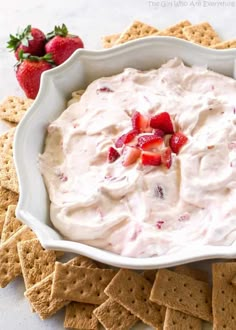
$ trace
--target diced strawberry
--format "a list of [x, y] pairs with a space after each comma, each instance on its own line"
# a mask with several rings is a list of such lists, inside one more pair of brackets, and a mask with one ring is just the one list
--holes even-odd
[[150, 126], [153, 128], [162, 130], [165, 134], [170, 134], [174, 133], [173, 125], [170, 117], [169, 113], [165, 112], [162, 112], [152, 117], [150, 121]]
[[112, 147], [111, 146], [108, 150], [108, 153], [107, 158], [109, 163], [112, 163], [116, 161], [120, 156], [120, 155], [117, 150]]
[[131, 121], [132, 121], [132, 125], [133, 129], [137, 130], [139, 132], [144, 132], [148, 127], [149, 123], [149, 119], [145, 116], [140, 113], [141, 112], [135, 111], [132, 116]]
[[115, 145], [118, 149], [119, 148], [123, 147], [123, 145], [128, 143], [132, 141], [133, 140], [136, 135], [137, 137], [138, 131], [136, 130], [132, 130], [122, 135], [116, 140]]
[[188, 140], [188, 138], [183, 134], [184, 133], [178, 132], [172, 135], [170, 139], [169, 144], [171, 148], [174, 153], [178, 154], [182, 146], [186, 144]]
[[144, 150], [150, 150], [150, 149], [159, 147], [163, 142], [163, 139], [161, 137], [154, 135], [148, 134], [150, 135], [145, 135], [139, 136], [138, 141], [138, 147], [139, 147]]
[[123, 162], [122, 163], [124, 167], [131, 165], [137, 161], [140, 156], [141, 151], [138, 148], [129, 146], [125, 146], [123, 150], [123, 155], [122, 153], [123, 158]]
[[156, 166], [162, 165], [161, 164], [161, 154], [159, 153], [144, 151], [143, 151], [141, 155], [141, 161], [143, 165]]
[[160, 137], [164, 137], [165, 133], [161, 130], [159, 129], [155, 129], [153, 133], [155, 135]]
[[170, 147], [167, 147], [167, 148], [163, 150], [161, 155], [162, 161], [163, 164], [169, 169], [171, 167], [172, 161], [172, 152]]
[[102, 87], [96, 90], [97, 93], [101, 92], [105, 92], [110, 93], [115, 91], [112, 90], [108, 87]]

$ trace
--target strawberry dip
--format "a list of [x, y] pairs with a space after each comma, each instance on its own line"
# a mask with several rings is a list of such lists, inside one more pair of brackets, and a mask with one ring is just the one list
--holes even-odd
[[230, 78], [210, 71], [203, 67], [187, 67], [178, 59], [172, 59], [157, 70], [144, 71], [128, 68], [118, 75], [98, 79], [89, 85], [79, 101], [69, 106], [60, 117], [49, 125], [44, 151], [40, 158], [40, 167], [50, 198], [50, 214], [52, 223], [65, 238], [87, 244], [129, 257], [149, 257], [178, 252], [190, 247], [196, 249], [203, 246], [220, 246], [233, 244], [236, 238], [236, 81]]

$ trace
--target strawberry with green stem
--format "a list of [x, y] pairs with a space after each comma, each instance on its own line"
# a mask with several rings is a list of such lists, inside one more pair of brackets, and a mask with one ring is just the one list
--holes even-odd
[[80, 48], [84, 47], [82, 40], [78, 36], [69, 34], [68, 30], [65, 24], [64, 23], [61, 27], [59, 26], [55, 26], [54, 30], [46, 35], [48, 41], [45, 46], [46, 53], [50, 53], [52, 54], [52, 58], [55, 64], [58, 65], [62, 64], [65, 61], [71, 56], [74, 51]]
[[44, 33], [40, 30], [36, 28], [31, 27], [31, 25], [29, 25], [20, 33], [16, 33], [16, 35], [15, 36], [11, 34], [10, 35], [10, 39], [7, 44], [7, 49], [8, 47], [11, 51], [15, 51], [15, 56], [19, 61], [19, 52], [22, 51], [29, 54], [38, 56], [42, 56], [46, 53], [44, 47], [46, 42], [46, 38]]

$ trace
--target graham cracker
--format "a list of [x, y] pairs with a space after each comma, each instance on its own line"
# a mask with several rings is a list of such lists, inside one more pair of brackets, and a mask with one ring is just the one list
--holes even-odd
[[[0, 235], [1, 235], [3, 227], [5, 220], [7, 210], [8, 206], [12, 204], [16, 204], [18, 201], [18, 194], [15, 193], [11, 191], [0, 186]], [[0, 157], [1, 155], [1, 150], [0, 152]]]
[[110, 34], [112, 35], [107, 35], [102, 37], [102, 40], [103, 48], [110, 48], [114, 46], [116, 41], [119, 39], [120, 35], [121, 34]]
[[165, 306], [210, 322], [212, 322], [211, 297], [211, 290], [210, 286], [206, 283], [202, 281], [198, 281], [188, 276], [176, 273], [168, 270], [162, 269], [158, 271], [151, 293], [150, 300], [158, 304]]
[[184, 265], [179, 265], [181, 266], [176, 266], [173, 270], [179, 274], [182, 274], [190, 277], [194, 279], [199, 281], [208, 282], [208, 273], [205, 271], [189, 267], [190, 266]]
[[112, 280], [105, 290], [105, 294], [106, 294], [111, 298], [135, 315], [145, 323], [157, 329], [162, 329], [162, 325], [163, 319], [160, 311], [161, 307], [154, 303], [149, 300], [150, 293], [153, 286], [141, 275], [135, 272], [128, 270], [120, 269], [116, 276]]
[[72, 91], [72, 96], [70, 100], [68, 101], [67, 106], [70, 106], [72, 104], [80, 101], [82, 94], [83, 96], [84, 90], [78, 90], [73, 92]]
[[113, 270], [109, 269], [87, 268], [83, 268], [71, 265], [62, 264], [56, 261], [55, 271], [53, 281], [52, 293], [52, 297], [59, 298], [66, 300], [71, 300], [77, 302], [81, 302], [98, 305], [104, 302], [108, 298], [104, 292], [105, 287], [106, 287], [117, 272]]
[[35, 310], [42, 320], [49, 318], [66, 305], [70, 302], [63, 299], [58, 298], [51, 298], [51, 292], [53, 277], [53, 272], [41, 281], [37, 283], [26, 291], [25, 295], [29, 300], [34, 310]]
[[169, 27], [164, 30], [159, 31], [156, 35], [163, 36], [170, 36], [183, 39], [187, 39], [183, 32], [183, 28], [188, 27], [186, 26], [191, 26], [191, 24], [188, 20], [184, 20], [174, 25]]
[[211, 46], [211, 48], [218, 49], [225, 49], [236, 48], [236, 39], [232, 39], [234, 40], [225, 41], [220, 43], [214, 44], [216, 45]]
[[147, 270], [143, 271], [143, 274], [144, 278], [152, 284], [154, 283], [157, 271], [156, 269], [152, 270]]
[[7, 210], [3, 227], [2, 231], [1, 240], [2, 244], [4, 242], [13, 235], [24, 225], [21, 221], [17, 219], [15, 215], [16, 205], [9, 205], [7, 209]]
[[97, 318], [106, 330], [129, 330], [139, 319], [129, 311], [121, 305], [114, 301], [113, 299], [109, 298], [102, 304], [94, 310], [94, 313]]
[[132, 40], [144, 37], [150, 36], [157, 33], [158, 31], [156, 28], [140, 21], [134, 21], [124, 32], [120, 34], [120, 36], [116, 41], [114, 44], [115, 45], [121, 44]]
[[213, 318], [214, 330], [219, 330], [226, 329], [230, 330], [232, 329], [236, 329], [236, 291], [234, 287], [231, 282], [232, 278], [236, 275], [236, 262], [227, 262], [225, 263], [216, 263], [212, 265], [213, 292], [212, 299], [213, 314]]
[[32, 104], [33, 100], [27, 98], [23, 98], [15, 96], [8, 96], [3, 102], [0, 106], [0, 119], [2, 119], [15, 123], [19, 123], [28, 109]]
[[77, 256], [66, 263], [65, 265], [69, 265], [74, 266], [85, 268], [99, 268], [94, 260], [89, 259], [89, 258], [79, 255]]
[[13, 159], [13, 142], [14, 138], [15, 128], [11, 128], [8, 132], [1, 136], [0, 141], [0, 146], [1, 144], [0, 151], [0, 185], [5, 188], [17, 193], [19, 192], [18, 183], [16, 172]]
[[201, 330], [202, 328], [202, 321], [199, 319], [183, 313], [173, 309], [167, 308], [166, 313], [165, 320], [163, 328], [163, 330], [181, 330], [186, 329]]
[[186, 39], [194, 43], [201, 44], [201, 45], [209, 47], [216, 44], [221, 42], [221, 39], [212, 27], [208, 22], [206, 22], [196, 25], [188, 26], [183, 28], [183, 32]]
[[98, 329], [98, 321], [94, 314], [93, 313], [94, 309], [98, 306], [89, 304], [73, 302], [66, 306], [66, 311], [65, 315], [64, 326], [65, 328], [80, 329], [89, 329], [94, 330]]
[[28, 289], [46, 277], [54, 271], [55, 264], [56, 260], [56, 252], [51, 250], [45, 250], [41, 245], [38, 239], [35, 239], [26, 241], [17, 244], [18, 251], [21, 267], [26, 289]]
[[24, 226], [20, 229], [11, 237], [4, 243], [0, 247], [0, 287], [4, 287], [10, 283], [14, 279], [21, 274], [21, 268], [18, 254], [17, 249], [17, 243], [22, 241], [31, 239], [35, 238], [35, 234], [26, 226]]

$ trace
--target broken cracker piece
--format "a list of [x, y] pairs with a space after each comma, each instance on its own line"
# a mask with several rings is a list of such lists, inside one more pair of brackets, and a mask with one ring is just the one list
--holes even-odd
[[38, 239], [34, 239], [32, 240], [24, 241], [17, 244], [18, 252], [24, 280], [26, 289], [28, 289], [46, 277], [54, 271], [55, 264], [56, 260], [56, 252], [52, 250], [45, 250], [41, 245]]
[[105, 293], [111, 298], [135, 315], [145, 323], [157, 329], [162, 329], [162, 325], [163, 321], [161, 312], [161, 306], [158, 306], [157, 304], [150, 301], [149, 298], [152, 286], [144, 277], [135, 272], [129, 270], [121, 269], [106, 288]]
[[209, 47], [221, 42], [221, 41], [218, 35], [212, 27], [208, 22], [206, 22], [196, 25], [188, 26], [184, 28], [183, 29], [184, 36], [190, 41], [194, 43], [200, 44], [203, 46]]
[[201, 330], [202, 328], [202, 321], [199, 319], [181, 312], [168, 308], [167, 307], [165, 319], [163, 330], [177, 330], [186, 329]]
[[211, 48], [224, 50], [227, 49], [236, 48], [236, 39], [232, 39], [234, 40], [224, 41], [220, 43], [214, 44], [216, 45], [211, 46]]
[[99, 321], [103, 326], [106, 330], [129, 330], [139, 319], [129, 311], [126, 309], [121, 305], [114, 301], [113, 299], [109, 298], [102, 304], [94, 310], [94, 313]]
[[32, 99], [24, 98], [16, 96], [8, 96], [3, 102], [0, 106], [0, 119], [2, 119], [15, 123], [19, 123], [30, 106], [32, 105], [33, 101]]
[[64, 326], [65, 328], [82, 329], [87, 329], [94, 330], [98, 329], [98, 322], [97, 318], [93, 314], [94, 309], [98, 306], [89, 304], [73, 302], [66, 306], [66, 311], [65, 315]]
[[151, 301], [156, 303], [179, 311], [196, 317], [206, 321], [212, 322], [211, 297], [211, 288], [207, 283], [200, 281], [195, 280], [188, 276], [179, 274], [173, 271], [171, 271], [164, 269], [158, 271], [151, 293], [150, 297]]
[[21, 221], [17, 219], [15, 215], [16, 205], [9, 205], [7, 209], [7, 210], [3, 227], [2, 231], [1, 240], [2, 244], [4, 242], [13, 235], [24, 225]]
[[112, 35], [107, 35], [103, 37], [102, 36], [102, 40], [103, 48], [110, 48], [114, 46], [116, 41], [119, 39], [120, 35], [121, 34], [110, 34]]
[[214, 330], [231, 329], [236, 329], [236, 301], [235, 288], [232, 284], [232, 280], [236, 273], [236, 262], [226, 262], [224, 263], [218, 263], [212, 264], [212, 268], [213, 290], [212, 298], [213, 318]]
[[114, 44], [114, 45], [118, 45], [132, 40], [136, 39], [153, 35], [157, 33], [158, 31], [156, 28], [139, 21], [134, 21], [124, 32], [120, 34], [120, 36], [116, 41]]
[[0, 138], [0, 185], [5, 188], [10, 190], [16, 193], [20, 192], [19, 191], [17, 176], [13, 159], [13, 145], [15, 130], [15, 128], [11, 128], [7, 133], [3, 134]]
[[158, 32], [156, 35], [163, 36], [172, 36], [177, 38], [186, 39], [187, 39], [183, 32], [183, 28], [188, 27], [186, 26], [191, 26], [191, 24], [187, 19], [176, 24]]
[[[0, 186], [0, 235], [1, 235], [3, 227], [5, 220], [6, 215], [8, 206], [14, 204], [16, 204], [18, 201], [18, 194], [15, 193], [11, 191]], [[0, 152], [1, 154], [1, 150]]]
[[52, 297], [59, 298], [66, 300], [70, 300], [78, 302], [82, 302], [92, 304], [96, 304], [98, 305], [104, 302], [107, 298], [104, 292], [105, 287], [106, 287], [117, 272], [117, 271], [109, 269], [93, 269], [83, 268], [71, 265], [66, 264], [62, 264], [57, 262], [55, 267], [55, 271], [53, 281], [52, 293]]
[[4, 243], [0, 247], [0, 287], [4, 287], [10, 283], [14, 279], [21, 274], [21, 268], [18, 254], [17, 249], [17, 243], [22, 241], [31, 239], [35, 238], [35, 234], [25, 225], [20, 229], [11, 237]]

